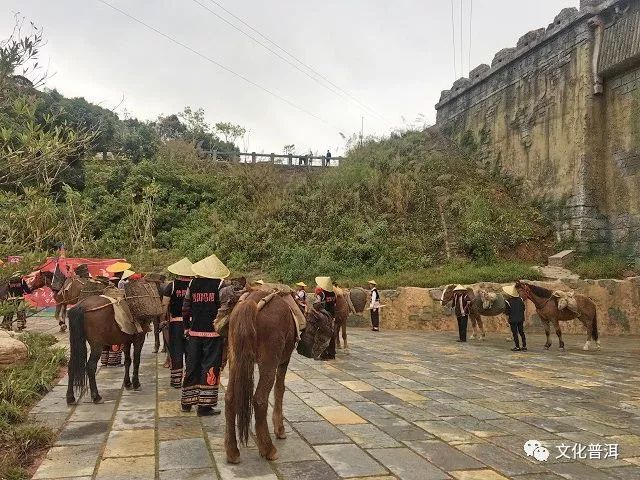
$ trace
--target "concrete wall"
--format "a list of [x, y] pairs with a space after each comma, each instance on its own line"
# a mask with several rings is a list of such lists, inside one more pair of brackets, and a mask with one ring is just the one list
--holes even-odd
[[640, 253], [640, 118], [638, 112], [640, 96], [640, 0], [586, 0], [581, 2], [581, 9], [564, 9], [547, 28], [532, 31], [521, 37], [516, 47], [504, 49], [496, 54], [491, 66], [483, 65], [471, 71], [470, 77], [457, 80], [451, 89], [443, 91], [437, 110], [437, 125], [441, 131], [463, 145], [475, 151], [487, 168], [499, 168], [522, 178], [532, 195], [551, 200], [555, 206], [558, 239], [576, 240], [586, 247], [600, 247], [615, 244], [630, 246]]
[[[573, 290], [577, 293], [588, 295], [596, 303], [598, 315], [598, 327], [600, 335], [640, 335], [640, 276], [625, 280], [580, 280], [560, 282], [535, 282], [540, 285], [553, 290]], [[429, 289], [410, 287], [381, 291], [382, 304], [386, 305], [381, 312], [381, 327], [386, 330], [397, 329], [433, 331], [457, 331], [457, 324], [452, 311], [440, 305], [442, 289]], [[484, 317], [485, 330], [489, 332], [500, 332], [506, 334], [511, 332], [503, 315], [498, 317]], [[543, 328], [532, 303], [527, 301], [527, 315], [526, 330], [530, 332], [544, 332]], [[562, 323], [562, 330], [566, 333], [586, 334], [586, 330], [578, 320]], [[483, 283], [471, 286], [497, 292], [501, 290], [500, 284]], [[358, 320], [352, 317], [351, 326], [368, 326], [367, 318]]]

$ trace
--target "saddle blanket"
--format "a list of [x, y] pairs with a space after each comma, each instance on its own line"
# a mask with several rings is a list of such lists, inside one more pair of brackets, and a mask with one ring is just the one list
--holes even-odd
[[106, 299], [111, 303], [114, 310], [115, 318], [117, 324], [121, 331], [126, 334], [133, 335], [144, 332], [144, 330], [139, 323], [135, 321], [131, 313], [127, 304], [124, 300], [119, 300], [102, 294], [101, 297]]

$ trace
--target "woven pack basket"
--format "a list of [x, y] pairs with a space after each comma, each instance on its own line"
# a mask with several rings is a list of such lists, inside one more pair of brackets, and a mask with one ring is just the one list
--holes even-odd
[[358, 287], [350, 289], [349, 295], [350, 294], [351, 301], [357, 313], [362, 313], [366, 307], [368, 296], [365, 290], [361, 288]]
[[131, 280], [125, 284], [125, 297], [132, 314], [135, 318], [142, 317], [151, 317], [160, 316], [163, 312], [160, 296], [157, 287], [155, 283], [148, 282], [143, 279], [141, 280]]

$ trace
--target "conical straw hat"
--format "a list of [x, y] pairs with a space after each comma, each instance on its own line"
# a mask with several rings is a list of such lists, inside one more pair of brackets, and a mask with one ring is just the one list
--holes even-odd
[[264, 285], [265, 282], [261, 279], [254, 281], [254, 284], [263, 285]]
[[453, 291], [455, 292], [460, 291], [464, 291], [468, 290], [462, 285], [458, 284], [454, 289]]
[[117, 262], [113, 264], [108, 266], [105, 270], [110, 273], [120, 273], [131, 268], [132, 265], [130, 263], [122, 262]]
[[123, 273], [121, 279], [124, 280], [130, 277], [135, 274], [135, 272], [127, 269]]
[[303, 287], [307, 287], [307, 285], [303, 282], [298, 282], [297, 284], [296, 282], [296, 286]]
[[502, 287], [503, 292], [510, 296], [510, 297], [514, 297], [514, 298], [519, 296], [519, 292], [518, 291], [515, 287], [514, 285], [512, 285], [508, 286]]
[[333, 285], [330, 277], [316, 277], [315, 280], [318, 286], [322, 288], [324, 290], [328, 292], [332, 292], [334, 291], [334, 287]]
[[371, 285], [377, 286], [377, 284], [375, 280], [372, 280], [368, 281], [368, 284], [373, 284]]
[[186, 256], [184, 258], [178, 261], [167, 267], [167, 270], [171, 273], [178, 276], [188, 277], [192, 277], [195, 275], [192, 269], [192, 263]]
[[229, 270], [215, 254], [212, 255], [193, 264], [191, 268], [194, 274], [204, 278], [219, 279], [227, 278], [230, 274]]

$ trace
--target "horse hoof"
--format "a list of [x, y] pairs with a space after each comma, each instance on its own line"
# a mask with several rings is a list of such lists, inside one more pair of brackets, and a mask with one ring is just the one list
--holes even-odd
[[141, 389], [141, 385], [139, 384], [135, 385], [134, 383], [133, 388], [134, 391], [139, 391]]
[[551, 346], [552, 345], [546, 345], [543, 347], [547, 350], [549, 350]]
[[77, 404], [75, 397], [71, 397], [66, 399], [66, 402], [68, 406], [72, 406]]
[[565, 349], [564, 347], [560, 347], [559, 349], [562, 353], [563, 351], [564, 353]]
[[104, 402], [103, 398], [99, 396], [95, 398], [94, 397], [93, 402], [95, 404], [103, 404]]
[[239, 464], [240, 462], [240, 458], [239, 454], [235, 456], [227, 456], [227, 463], [232, 464]]
[[67, 328], [67, 326], [65, 325], [61, 325], [60, 328], [60, 332], [62, 333], [66, 332]]
[[124, 387], [126, 390], [130, 390], [132, 389], [132, 385], [130, 384], [126, 384], [125, 382]]
[[475, 335], [471, 335], [470, 338], [471, 340], [475, 340], [476, 338], [476, 336]]
[[482, 335], [480, 338], [481, 341], [485, 341], [486, 338], [485, 335]]
[[266, 455], [266, 459], [269, 461], [274, 461], [278, 459], [279, 457], [278, 451], [274, 448]]
[[154, 349], [153, 352], [155, 354], [157, 354], [159, 350], [158, 349]]
[[583, 348], [584, 351], [589, 351], [589, 349], [590, 349], [588, 345], [584, 345]]
[[596, 349], [598, 351], [602, 350], [601, 349], [601, 345], [599, 344], [597, 344]]

